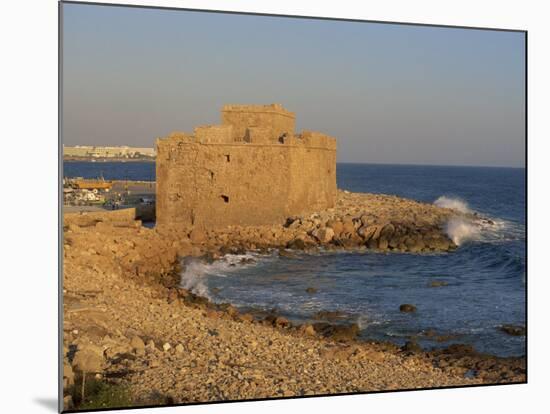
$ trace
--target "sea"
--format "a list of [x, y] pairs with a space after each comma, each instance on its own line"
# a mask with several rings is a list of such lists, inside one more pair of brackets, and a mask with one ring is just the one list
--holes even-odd
[[[478, 351], [500, 356], [523, 356], [526, 352], [525, 336], [509, 336], [498, 328], [506, 324], [526, 326], [526, 225], [525, 168], [515, 168], [396, 165], [356, 164], [338, 163], [337, 168], [338, 188], [354, 192], [390, 194], [470, 212], [491, 220], [492, 226], [448, 228], [449, 236], [461, 243], [454, 252], [425, 254], [361, 252], [319, 252], [312, 254], [302, 253], [289, 257], [272, 254], [229, 255], [211, 264], [198, 260], [188, 262], [182, 274], [182, 285], [217, 302], [229, 302], [244, 310], [274, 311], [296, 322], [316, 321], [316, 313], [323, 311], [339, 311], [339, 323], [357, 323], [360, 328], [360, 338], [367, 340], [390, 341], [400, 345], [413, 338], [426, 349], [444, 347], [454, 343], [471, 344]], [[64, 176], [94, 178], [101, 175], [106, 179], [154, 180], [155, 163], [116, 163], [64, 162]], [[406, 303], [416, 305], [417, 311], [413, 313], [400, 313], [399, 306]], [[431, 287], [431, 281], [445, 282], [445, 286]]]

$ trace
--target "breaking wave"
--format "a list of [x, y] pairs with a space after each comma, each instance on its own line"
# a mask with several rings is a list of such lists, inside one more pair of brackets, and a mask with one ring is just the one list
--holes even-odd
[[449, 238], [458, 246], [469, 240], [479, 239], [481, 230], [480, 226], [470, 220], [465, 219], [460, 217], [452, 217], [447, 223], [445, 227], [445, 231]]
[[190, 257], [183, 259], [183, 269], [181, 273], [180, 286], [198, 295], [212, 300], [207, 283], [207, 277], [210, 275], [215, 275], [219, 277], [224, 277], [235, 270], [255, 265], [257, 255], [251, 254], [228, 254], [215, 261], [208, 262], [203, 258]]
[[435, 200], [433, 204], [439, 207], [452, 209], [459, 212], [464, 213], [470, 213], [472, 212], [467, 203], [463, 200], [459, 198], [453, 198], [445, 196], [441, 196], [436, 200]]
[[469, 206], [467, 202], [459, 198], [454, 198], [442, 196], [433, 202], [437, 207], [448, 208], [464, 215], [458, 214], [450, 219], [446, 224], [444, 229], [449, 238], [458, 246], [469, 241], [480, 241], [492, 243], [497, 243], [520, 239], [523, 237], [524, 232], [522, 224], [512, 222], [505, 220], [484, 216], [473, 210]]

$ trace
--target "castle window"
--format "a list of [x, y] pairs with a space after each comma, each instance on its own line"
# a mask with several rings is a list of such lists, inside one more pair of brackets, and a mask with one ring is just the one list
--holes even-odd
[[225, 156], [227, 162], [230, 162], [230, 156], [231, 155], [227, 154]]
[[229, 203], [229, 196], [225, 195], [221, 195], [222, 200], [226, 203]]

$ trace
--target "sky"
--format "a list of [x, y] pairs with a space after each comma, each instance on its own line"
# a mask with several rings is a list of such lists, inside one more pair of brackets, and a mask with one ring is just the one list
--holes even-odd
[[279, 103], [296, 114], [297, 132], [304, 129], [320, 131], [338, 138], [337, 162], [409, 164], [507, 166], [524, 168], [525, 122], [525, 60], [524, 33], [512, 32], [262, 16], [74, 4], [63, 4], [62, 132], [64, 145], [121, 145], [153, 147], [156, 139], [175, 131], [192, 132], [195, 125], [220, 124], [220, 109], [225, 104], [262, 104]]

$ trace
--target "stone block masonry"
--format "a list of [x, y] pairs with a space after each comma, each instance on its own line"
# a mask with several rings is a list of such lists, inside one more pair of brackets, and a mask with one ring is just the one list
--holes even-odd
[[176, 132], [165, 138], [158, 139], [156, 168], [157, 184], [156, 210], [158, 226], [193, 226], [205, 228], [220, 227], [230, 225], [253, 225], [281, 223], [291, 216], [333, 207], [336, 202], [336, 139], [321, 133], [306, 131], [295, 135], [295, 115], [277, 104], [267, 105], [227, 105], [222, 108], [222, 125], [196, 127], [192, 135]]

